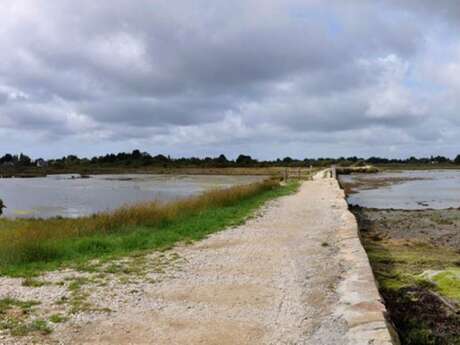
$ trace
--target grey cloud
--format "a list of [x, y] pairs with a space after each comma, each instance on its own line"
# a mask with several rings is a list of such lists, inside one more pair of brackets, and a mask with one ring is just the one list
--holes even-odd
[[429, 0], [404, 0], [406, 1], [391, 0], [391, 3], [395, 6], [407, 11], [416, 11], [426, 16], [426, 19], [440, 19], [448, 20], [454, 22], [460, 22], [460, 4], [458, 1], [446, 0], [431, 1]]
[[215, 99], [205, 99], [197, 97], [190, 97], [188, 98], [178, 98], [154, 99], [142, 98], [120, 99], [107, 99], [99, 102], [87, 103], [79, 108], [82, 112], [101, 122], [108, 123], [126, 123], [138, 126], [149, 126], [158, 127], [166, 125], [190, 125], [196, 123], [204, 123], [218, 121], [224, 117], [224, 110], [231, 110], [231, 101]]
[[5, 104], [7, 102], [9, 97], [7, 93], [4, 93], [0, 92], [0, 105]]
[[[396, 130], [411, 139], [437, 140], [443, 132], [437, 127], [425, 132], [421, 126], [431, 117], [436, 101], [424, 101], [424, 111], [415, 110], [422, 101], [410, 74], [423, 57], [426, 38], [433, 33], [423, 20], [430, 15], [417, 1], [397, 2], [341, 1], [251, 0], [234, 2], [201, 0], [191, 3], [173, 0], [156, 2], [117, 0], [96, 4], [92, 1], [46, 1], [7, 0], [4, 12], [0, 16], [5, 28], [0, 38], [0, 90], [5, 87], [22, 92], [27, 98], [10, 100], [0, 95], [0, 127], [33, 135], [52, 133], [54, 137], [84, 136], [91, 132], [109, 151], [113, 141], [130, 143], [136, 140], [135, 131], [143, 144], [177, 143], [177, 151], [189, 139], [192, 146], [200, 138], [193, 138], [192, 129], [223, 150], [254, 140], [254, 148], [272, 140], [283, 146], [289, 139], [303, 141], [303, 137], [324, 136], [346, 132]], [[424, 2], [436, 14], [431, 21], [454, 18], [441, 7]], [[389, 72], [386, 64], [389, 56], [397, 57]], [[406, 70], [391, 72], [399, 63], [409, 66]], [[452, 2], [444, 2], [450, 11], [458, 10]]]

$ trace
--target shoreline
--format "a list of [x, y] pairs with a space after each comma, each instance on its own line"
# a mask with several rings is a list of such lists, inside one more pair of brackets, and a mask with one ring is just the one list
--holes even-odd
[[[450, 284], [459, 284], [454, 281], [446, 281], [449, 274], [460, 266], [460, 212], [460, 208], [410, 210], [390, 208], [386, 209], [371, 208], [349, 205], [350, 210], [358, 221], [361, 240], [368, 256], [382, 296], [388, 309], [390, 320], [395, 326], [403, 344], [429, 345], [434, 344], [448, 345], [460, 343], [460, 288], [456, 288], [456, 292], [449, 288]], [[352, 188], [344, 182], [340, 183], [348, 194]]]
[[[74, 166], [66, 168], [45, 168], [11, 169], [0, 168], [0, 178], [13, 178], [11, 177], [23, 178], [46, 177], [47, 175], [66, 174], [94, 175], [113, 174], [172, 174], [195, 175], [254, 175], [283, 176], [287, 168], [291, 177], [295, 177], [300, 171], [302, 176], [325, 169], [325, 166], [316, 165], [286, 166], [281, 165], [279, 166], [244, 166], [222, 167], [199, 167], [147, 166], [144, 167], [140, 166], [131, 167], [123, 166], [94, 167], [86, 166], [84, 167]], [[338, 172], [342, 174], [369, 172], [374, 173], [378, 171], [386, 171], [391, 172], [407, 170], [422, 171], [445, 170], [460, 170], [460, 165], [456, 164], [422, 165], [387, 165], [377, 164], [369, 167], [337, 166]]]
[[265, 202], [273, 198], [294, 192], [297, 187], [296, 181], [283, 186], [273, 179], [251, 184], [210, 191], [200, 195], [168, 203], [146, 202], [95, 215], [73, 219], [69, 218], [0, 220], [0, 274], [31, 276], [37, 271], [58, 268], [63, 264], [83, 261], [99, 257], [121, 256], [137, 250], [160, 249], [170, 246], [179, 241], [195, 240], [220, 229], [242, 221]]

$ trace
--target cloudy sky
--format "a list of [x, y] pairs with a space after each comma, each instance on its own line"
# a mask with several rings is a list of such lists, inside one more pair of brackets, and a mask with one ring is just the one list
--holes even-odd
[[224, 153], [233, 158], [237, 153], [247, 153], [262, 159], [289, 156], [300, 158], [321, 156], [376, 155], [392, 157], [439, 154], [454, 156], [460, 152], [460, 2], [455, 0], [232, 0], [105, 0], [1, 0], [0, 12], [0, 152], [23, 152], [36, 157], [56, 157], [72, 153], [87, 156], [136, 149], [176, 156], [204, 156]]

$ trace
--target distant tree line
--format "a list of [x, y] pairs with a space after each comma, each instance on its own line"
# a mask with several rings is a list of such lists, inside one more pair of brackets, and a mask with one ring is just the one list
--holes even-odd
[[234, 160], [229, 159], [223, 154], [217, 157], [210, 157], [200, 158], [196, 157], [186, 158], [173, 158], [161, 154], [153, 156], [149, 153], [135, 150], [129, 153], [122, 152], [117, 154], [108, 154], [91, 158], [80, 158], [75, 155], [70, 155], [57, 159], [44, 160], [40, 158], [33, 160], [28, 156], [21, 153], [19, 155], [7, 154], [0, 158], [0, 167], [12, 167], [17, 169], [35, 167], [44, 167], [60, 169], [72, 167], [121, 167], [125, 166], [136, 167], [156, 166], [168, 168], [187, 167], [217, 168], [228, 167], [259, 167], [282, 166], [302, 167], [311, 166], [327, 166], [333, 164], [344, 166], [363, 165], [369, 164], [376, 165], [386, 165], [395, 164], [399, 165], [454, 164], [460, 165], [460, 154], [453, 160], [447, 157], [441, 156], [434, 156], [423, 158], [412, 157], [405, 159], [391, 159], [378, 157], [362, 158], [354, 156], [350, 157], [328, 158], [306, 158], [302, 160], [286, 157], [281, 159], [271, 160], [257, 160], [248, 155], [241, 154]]
[[0, 157], [0, 165], [22, 166], [26, 167], [34, 164], [34, 163], [30, 157], [21, 153], [21, 154], [18, 155], [6, 154], [2, 157]]

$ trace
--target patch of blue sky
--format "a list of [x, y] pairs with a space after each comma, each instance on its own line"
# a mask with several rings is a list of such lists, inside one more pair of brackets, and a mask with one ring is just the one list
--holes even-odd
[[289, 16], [297, 21], [304, 22], [313, 23], [319, 27], [323, 27], [326, 33], [333, 37], [337, 36], [344, 32], [344, 27], [343, 23], [339, 17], [338, 14], [324, 7], [316, 6], [312, 6], [308, 7], [299, 7], [291, 8], [289, 12]]

